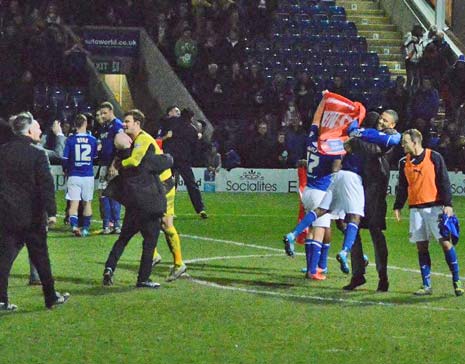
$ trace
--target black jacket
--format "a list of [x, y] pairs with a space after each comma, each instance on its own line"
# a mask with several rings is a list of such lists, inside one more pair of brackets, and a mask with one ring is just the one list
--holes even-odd
[[362, 178], [364, 188], [365, 202], [364, 216], [361, 221], [360, 228], [377, 228], [386, 229], [386, 215], [387, 209], [386, 196], [389, 183], [390, 171], [387, 155], [389, 151], [383, 151], [380, 147], [375, 144], [363, 141], [359, 138], [351, 138], [350, 143], [353, 152], [360, 153], [364, 158]]
[[46, 222], [46, 216], [56, 216], [55, 190], [53, 178], [51, 174], [47, 157], [44, 151], [33, 146], [31, 138], [24, 136], [18, 136], [0, 147], [0, 191], [0, 228], [12, 231], [20, 231], [29, 230], [43, 226]]
[[[171, 156], [167, 154], [156, 155], [152, 147], [150, 147], [139, 166], [134, 168], [120, 168], [119, 175], [110, 181], [103, 194], [119, 202], [128, 208], [133, 208], [138, 210], [147, 215], [162, 216], [166, 210], [167, 205], [165, 189], [159, 178], [159, 174], [172, 166], [173, 160]], [[129, 155], [121, 155], [121, 153], [117, 153], [117, 157], [124, 159]], [[125, 151], [130, 153], [130, 150]]]
[[165, 140], [163, 144], [163, 151], [172, 155], [174, 160], [174, 166], [187, 164], [191, 167], [195, 155], [199, 152], [198, 149], [199, 148], [197, 132], [193, 126], [182, 118], [171, 118], [169, 130], [173, 132], [172, 137]]

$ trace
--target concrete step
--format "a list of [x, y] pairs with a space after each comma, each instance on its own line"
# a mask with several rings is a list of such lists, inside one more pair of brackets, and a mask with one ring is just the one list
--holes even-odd
[[396, 25], [392, 24], [371, 24], [367, 23], [369, 24], [357, 24], [357, 29], [360, 31], [383, 32], [396, 32], [398, 29]]
[[401, 41], [402, 37], [402, 36], [401, 32], [395, 31], [382, 31], [364, 30], [358, 29], [358, 33], [359, 35], [364, 37], [368, 40], [371, 39], [387, 39]]
[[391, 72], [394, 73], [394, 71], [396, 71], [403, 70], [405, 73], [405, 65], [403, 61], [381, 61], [380, 59], [380, 65], [384, 65], [388, 66]]
[[352, 11], [359, 10], [363, 11], [366, 10], [379, 10], [380, 8], [378, 4], [370, 0], [360, 0], [356, 1], [350, 0], [337, 0], [336, 3], [338, 6], [342, 6], [347, 10], [354, 10]]
[[382, 47], [397, 47], [399, 50], [402, 44], [402, 40], [400, 38], [386, 39], [377, 39], [367, 38], [367, 42], [369, 47], [377, 47], [375, 46]]
[[402, 56], [402, 53], [399, 45], [370, 45], [369, 43], [369, 49], [378, 53], [379, 54], [395, 54], [401, 56]]
[[386, 25], [392, 25], [390, 18], [386, 16], [370, 16], [358, 14], [354, 15], [348, 16], [348, 20], [355, 22], [358, 25], [379, 24], [380, 26], [381, 24]]
[[[377, 52], [380, 60], [380, 62], [387, 61], [403, 62], [403, 56], [400, 54], [385, 54]], [[371, 48], [370, 51], [373, 51]]]
[[385, 16], [385, 11], [382, 9], [362, 10], [354, 10], [348, 9], [346, 8], [345, 10], [348, 17], [357, 16], [363, 16], [367, 17], [372, 16]]

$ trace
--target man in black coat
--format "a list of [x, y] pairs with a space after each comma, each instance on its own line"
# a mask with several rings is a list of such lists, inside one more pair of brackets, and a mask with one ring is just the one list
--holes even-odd
[[180, 176], [181, 176], [187, 189], [191, 202], [196, 212], [202, 219], [206, 219], [208, 216], [205, 209], [199, 187], [196, 183], [192, 169], [193, 158], [198, 151], [198, 135], [196, 129], [192, 126], [191, 122], [194, 116], [193, 112], [188, 109], [183, 109], [180, 118], [174, 117], [170, 119], [167, 135], [172, 135], [164, 140], [163, 147], [164, 152], [172, 155], [174, 160], [174, 164], [172, 169], [175, 175], [176, 185]]
[[69, 297], [68, 293], [61, 295], [55, 291], [47, 245], [47, 225], [56, 223], [56, 209], [54, 184], [45, 152], [32, 145], [40, 140], [41, 130], [39, 124], [30, 113], [25, 112], [10, 118], [10, 124], [14, 134], [13, 139], [0, 147], [0, 154], [4, 157], [0, 158], [0, 310], [15, 310], [17, 306], [9, 303], [7, 290], [9, 274], [13, 263], [23, 245], [27, 246], [30, 258], [37, 269], [42, 283], [46, 307], [51, 308], [55, 305], [65, 303]]
[[[387, 272], [387, 266], [388, 252], [386, 240], [383, 232], [386, 228], [386, 215], [387, 209], [386, 198], [390, 172], [388, 156], [392, 148], [381, 148], [374, 144], [365, 142], [358, 138], [353, 138], [351, 141], [352, 150], [359, 150], [364, 152], [365, 160], [363, 174], [363, 182], [365, 197], [365, 201], [370, 201], [365, 206], [365, 215], [361, 221], [360, 228], [369, 229], [374, 247], [376, 267], [379, 278], [377, 292], [386, 292], [389, 288], [389, 284]], [[353, 290], [357, 287], [363, 285], [366, 281], [364, 276], [366, 263], [364, 257], [361, 238], [359, 232], [351, 251], [352, 277], [350, 283], [342, 288], [345, 290]], [[397, 133], [395, 129], [398, 119], [397, 113], [392, 110], [386, 110], [378, 117], [378, 113], [368, 113], [364, 126], [369, 127], [373, 127], [387, 134], [392, 134]], [[373, 120], [375, 125], [370, 125], [370, 119]]]

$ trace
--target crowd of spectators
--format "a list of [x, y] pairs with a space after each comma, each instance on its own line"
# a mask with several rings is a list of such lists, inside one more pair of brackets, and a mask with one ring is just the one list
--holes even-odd
[[[320, 90], [309, 72], [301, 72], [290, 78], [283, 72], [265, 76], [260, 65], [247, 50], [260, 43], [260, 39], [270, 39], [277, 10], [277, 0], [186, 0], [174, 1], [166, 0], [144, 1], [122, 0], [111, 2], [101, 0], [21, 1], [0, 1], [1, 45], [9, 52], [2, 52], [2, 76], [0, 80], [1, 108], [3, 116], [31, 107], [33, 86], [41, 82], [66, 84], [79, 78], [69, 76], [77, 74], [85, 52], [80, 45], [70, 41], [61, 30], [61, 24], [77, 25], [138, 26], [145, 28], [215, 127], [213, 140], [226, 163], [228, 155], [234, 155], [234, 166], [256, 167], [292, 168], [305, 153], [305, 137], [321, 95]], [[429, 145], [451, 155], [463, 147], [465, 87], [465, 58], [456, 60], [442, 33], [432, 27], [425, 35], [418, 25], [406, 36], [403, 48], [406, 60], [407, 78], [399, 76], [386, 91], [382, 101], [383, 109], [392, 108], [400, 114], [399, 130], [414, 126], [422, 130]], [[354, 92], [353, 86], [340, 75], [334, 75], [325, 86], [330, 90], [351, 98]], [[445, 109], [445, 121], [438, 119], [438, 113]], [[454, 158], [449, 158], [450, 167], [455, 169]]]

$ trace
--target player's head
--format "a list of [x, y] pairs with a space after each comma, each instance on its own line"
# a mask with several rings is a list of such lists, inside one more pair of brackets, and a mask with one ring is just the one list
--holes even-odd
[[390, 129], [394, 129], [398, 121], [398, 115], [396, 111], [389, 109], [383, 112], [379, 117], [378, 122], [376, 128], [379, 130]]
[[181, 115], [181, 111], [177, 105], [172, 105], [167, 108], [166, 113], [169, 118], [174, 117], [180, 117]]
[[363, 121], [363, 127], [366, 128], [376, 128], [380, 117], [380, 115], [379, 113], [374, 111], [371, 111], [367, 113], [365, 118]]
[[422, 142], [423, 138], [421, 132], [417, 129], [408, 129], [403, 133], [402, 140], [401, 144], [406, 154], [418, 155], [422, 150]]
[[139, 109], [133, 109], [128, 111], [124, 114], [123, 127], [126, 133], [133, 138], [139, 134], [145, 123], [145, 116]]
[[115, 147], [117, 150], [121, 150], [130, 148], [132, 144], [132, 140], [130, 136], [128, 134], [124, 133], [119, 133], [115, 135], [114, 142]]
[[9, 123], [14, 134], [19, 135], [24, 135], [29, 137], [35, 142], [40, 142], [40, 138], [42, 133], [40, 125], [30, 112], [22, 112], [18, 114], [13, 116], [9, 118]]
[[78, 114], [75, 119], [75, 122], [74, 122], [76, 129], [80, 131], [81, 132], [85, 132], [87, 128], [87, 117], [83, 114]]
[[112, 121], [115, 118], [114, 113], [114, 108], [111, 102], [106, 101], [101, 104], [99, 108], [101, 118], [103, 123]]
[[101, 111], [99, 108], [96, 112], [95, 117], [95, 119], [99, 125], [103, 125], [104, 123], [104, 121], [101, 115]]

